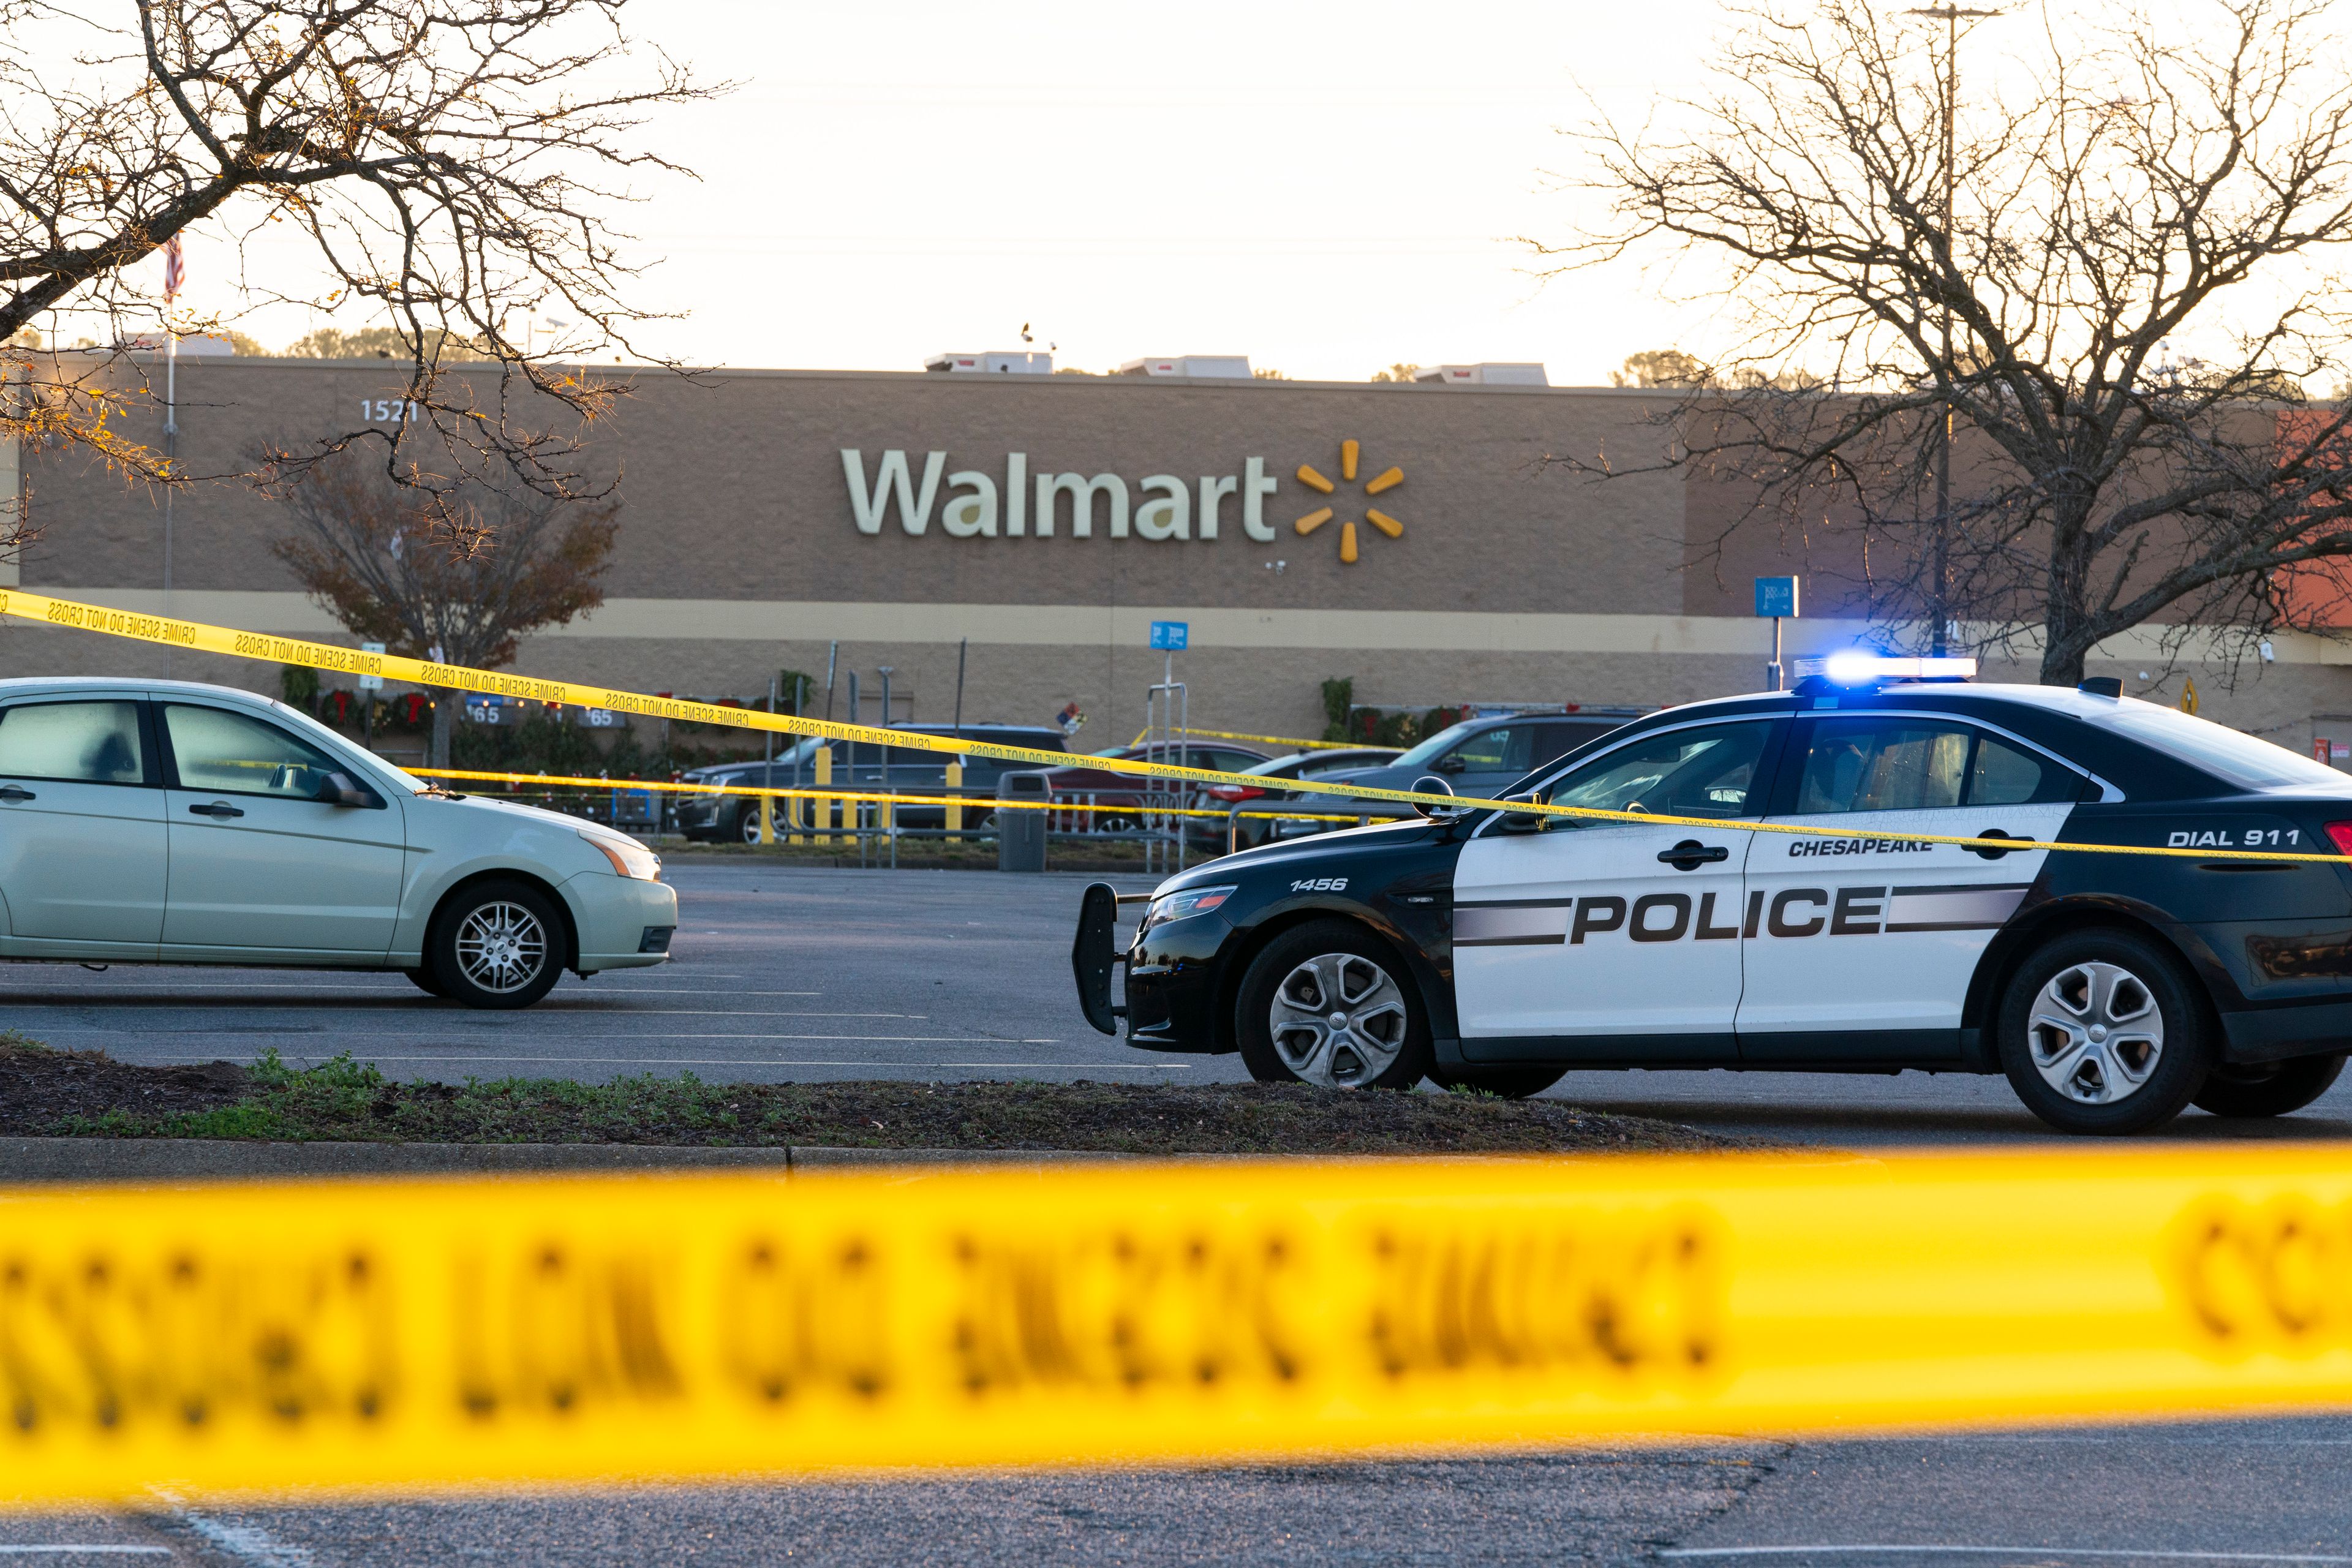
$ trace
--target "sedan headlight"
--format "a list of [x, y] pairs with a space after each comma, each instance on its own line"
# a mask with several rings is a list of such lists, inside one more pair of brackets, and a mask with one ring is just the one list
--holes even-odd
[[1236, 884], [1182, 889], [1156, 898], [1148, 908], [1145, 924], [1150, 925], [1212, 911], [1223, 905], [1237, 889]]
[[632, 838], [613, 832], [581, 828], [578, 835], [603, 853], [619, 876], [650, 881], [658, 880], [660, 862], [656, 856]]

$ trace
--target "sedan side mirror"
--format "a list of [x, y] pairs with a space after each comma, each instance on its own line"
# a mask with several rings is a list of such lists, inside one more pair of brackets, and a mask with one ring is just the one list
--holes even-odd
[[345, 773], [336, 772], [328, 774], [316, 798], [325, 803], [352, 807], [373, 807], [379, 804], [375, 795]]
[[[1459, 820], [1470, 815], [1470, 808], [1457, 805], [1446, 806], [1423, 801], [1415, 801], [1412, 808], [1421, 816], [1432, 821], [1449, 822]], [[1423, 775], [1415, 781], [1411, 789], [1417, 794], [1432, 794], [1451, 796], [1454, 793], [1444, 779], [1433, 775]]]

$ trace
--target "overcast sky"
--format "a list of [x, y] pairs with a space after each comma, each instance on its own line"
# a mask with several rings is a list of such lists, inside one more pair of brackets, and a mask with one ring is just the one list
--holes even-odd
[[[650, 181], [623, 219], [649, 268], [629, 295], [644, 310], [686, 313], [641, 334], [644, 352], [738, 366], [913, 370], [929, 353], [1020, 348], [1024, 322], [1061, 365], [1101, 371], [1142, 355], [1235, 353], [1298, 378], [1360, 380], [1392, 362], [1541, 361], [1556, 384], [1594, 384], [1642, 349], [1721, 347], [1716, 304], [1666, 304], [1661, 280], [1630, 265], [1544, 281], [1524, 237], [1563, 242], [1596, 214], [1593, 196], [1560, 186], [1588, 167], [1570, 135], [1600, 111], [1637, 126], [1667, 98], [1706, 91], [1706, 63], [1729, 22], [1715, 0], [1478, 0], [1453, 5], [1206, 0], [1180, 8], [1055, 0], [1008, 4], [696, 0], [629, 6], [632, 32], [739, 89], [722, 100], [665, 111], [646, 134], [702, 179]], [[2041, 43], [2039, 14], [2023, 5], [1980, 27], [1965, 58], [1980, 89]], [[239, 307], [224, 242], [193, 240], [188, 302], [201, 313]], [[240, 323], [275, 347], [326, 320], [279, 306]], [[257, 270], [303, 264], [302, 243], [281, 231], [252, 253]], [[2148, 11], [2178, 16], [2194, 0], [2151, 0]]]
[[[1062, 364], [1102, 370], [1143, 354], [1238, 353], [1300, 378], [1361, 379], [1394, 361], [1541, 360], [1558, 383], [1598, 383], [1629, 353], [1674, 341], [1677, 324], [1632, 274], [1539, 283], [1518, 236], [1565, 237], [1575, 209], [1544, 175], [1576, 166], [1561, 128], [1586, 116], [1581, 89], [1637, 118], [1663, 84], [1687, 89], [1718, 8], [1701, 0], [1616, 4], [1196, 4], [1179, 9], [1128, 4], [826, 4], [699, 0], [629, 7], [631, 29], [709, 75], [743, 82], [728, 100], [666, 114], [651, 133], [703, 179], [650, 184], [625, 220], [653, 266], [633, 292], [644, 308], [689, 313], [646, 333], [647, 350], [731, 365], [915, 369], [934, 351], [1016, 348], [1024, 321]], [[226, 256], [192, 240], [189, 303], [200, 310], [236, 309]], [[315, 321], [291, 308], [257, 313], [242, 324], [275, 347]]]

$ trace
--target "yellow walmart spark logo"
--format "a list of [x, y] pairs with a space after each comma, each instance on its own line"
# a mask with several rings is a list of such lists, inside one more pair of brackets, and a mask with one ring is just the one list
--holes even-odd
[[[1340, 469], [1343, 481], [1356, 481], [1360, 465], [1360, 442], [1349, 438], [1340, 444]], [[1351, 565], [1359, 560], [1358, 525], [1354, 521], [1341, 520], [1340, 560]], [[1365, 520], [1391, 540], [1402, 537], [1403, 523], [1381, 510], [1366, 506]], [[1377, 496], [1404, 482], [1401, 468], [1391, 467], [1363, 484], [1366, 497]], [[1300, 482], [1327, 496], [1336, 493], [1336, 484], [1310, 465], [1301, 465], [1296, 472]], [[1334, 518], [1334, 508], [1325, 505], [1296, 520], [1296, 531], [1301, 535], [1310, 534]]]

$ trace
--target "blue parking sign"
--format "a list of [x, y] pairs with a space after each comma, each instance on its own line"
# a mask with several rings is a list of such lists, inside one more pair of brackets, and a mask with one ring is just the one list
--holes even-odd
[[1149, 646], [1152, 650], [1166, 651], [1185, 651], [1188, 646], [1189, 622], [1156, 621], [1151, 623]]
[[1799, 578], [1790, 575], [1755, 578], [1755, 616], [1761, 617], [1797, 617], [1799, 614]]

